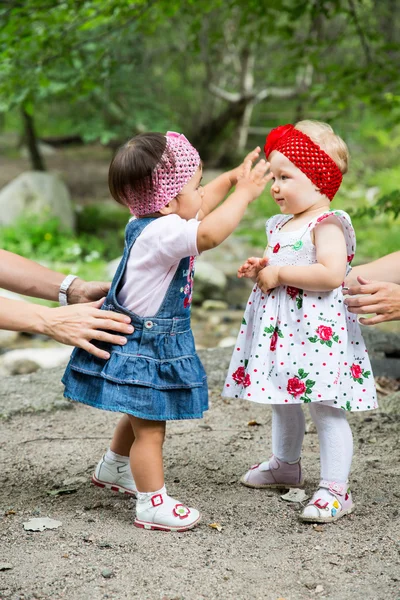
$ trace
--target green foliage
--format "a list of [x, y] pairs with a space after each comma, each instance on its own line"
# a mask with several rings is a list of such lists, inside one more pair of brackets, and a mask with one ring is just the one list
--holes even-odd
[[[101, 216], [97, 222], [100, 229], [96, 231], [95, 226], [86, 226], [86, 231], [82, 231], [75, 235], [70, 231], [63, 229], [57, 219], [48, 219], [44, 220], [30, 216], [19, 219], [14, 225], [0, 228], [0, 247], [11, 252], [17, 253], [35, 260], [57, 261], [71, 264], [80, 263], [89, 264], [100, 261], [108, 261], [120, 255], [123, 249], [124, 229], [126, 222], [126, 215], [124, 223], [121, 218], [118, 222], [108, 222], [108, 228], [100, 228]], [[84, 219], [81, 213], [80, 218], [81, 225]], [[85, 214], [92, 214], [90, 210]]]

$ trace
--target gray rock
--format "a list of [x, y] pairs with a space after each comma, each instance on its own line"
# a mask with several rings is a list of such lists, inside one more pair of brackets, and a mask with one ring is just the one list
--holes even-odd
[[22, 174], [5, 186], [0, 192], [0, 225], [12, 225], [20, 216], [32, 214], [43, 216], [47, 215], [59, 218], [61, 224], [69, 229], [74, 229], [75, 223], [74, 212], [69, 193], [64, 183], [54, 174], [31, 171]]
[[72, 350], [71, 346], [65, 346], [60, 344], [60, 346], [56, 346], [49, 348], [28, 348], [12, 350], [0, 357], [0, 367], [5, 370], [10, 374], [24, 374], [31, 373], [39, 369], [48, 369], [67, 364]]
[[23, 375], [32, 373], [37, 371], [41, 367], [37, 363], [31, 360], [27, 359], [18, 359], [10, 364], [9, 371], [10, 375]]
[[210, 263], [204, 260], [196, 262], [196, 271], [193, 299], [193, 303], [200, 304], [209, 299], [218, 300], [224, 300], [226, 293], [227, 278], [223, 272]]

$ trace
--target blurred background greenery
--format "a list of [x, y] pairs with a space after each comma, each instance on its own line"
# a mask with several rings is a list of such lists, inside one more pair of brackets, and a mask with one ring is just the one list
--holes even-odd
[[[116, 146], [140, 131], [182, 130], [202, 154], [208, 178], [220, 170], [235, 166], [252, 146], [262, 145], [269, 130], [279, 124], [310, 118], [329, 122], [348, 144], [351, 152], [350, 170], [333, 205], [352, 213], [358, 241], [357, 262], [364, 262], [399, 248], [400, 172], [400, 3], [395, 0], [213, 0], [161, 1], [84, 0], [4, 0], [0, 5], [0, 188], [25, 170], [57, 171], [66, 184], [72, 197], [77, 218], [75, 232], [64, 230], [56, 219], [40, 215], [24, 215], [12, 224], [0, 228], [0, 247], [42, 262], [58, 270], [75, 272], [87, 279], [103, 279], [106, 275], [106, 263], [122, 254], [123, 229], [130, 214], [111, 202], [107, 187], [107, 168]], [[251, 206], [237, 233], [257, 248], [265, 244], [264, 222], [277, 209], [267, 192]]]

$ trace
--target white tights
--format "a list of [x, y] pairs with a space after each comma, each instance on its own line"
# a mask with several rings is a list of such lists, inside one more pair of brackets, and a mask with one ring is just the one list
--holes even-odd
[[[344, 410], [329, 406], [322, 403], [310, 403], [309, 408], [312, 419], [316, 426], [319, 438], [320, 450], [321, 479], [331, 482], [345, 483], [349, 476], [353, 452], [353, 442], [352, 433]], [[272, 405], [272, 450], [274, 455], [283, 462], [294, 462], [300, 457], [305, 428], [305, 420], [301, 404], [293, 405]]]

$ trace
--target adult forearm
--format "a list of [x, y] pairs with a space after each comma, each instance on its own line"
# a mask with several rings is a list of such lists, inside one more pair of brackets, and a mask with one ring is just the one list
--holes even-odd
[[14, 292], [29, 296], [52, 300], [57, 300], [60, 285], [66, 274], [59, 273], [42, 266], [35, 262], [20, 256], [4, 250], [0, 250], [0, 286]]
[[346, 284], [347, 286], [356, 284], [358, 276], [371, 280], [378, 281], [385, 281], [397, 284], [400, 284], [400, 251], [398, 251], [366, 264], [357, 266], [352, 269], [349, 275], [346, 279]]
[[291, 266], [284, 266], [279, 268], [279, 281], [280, 285], [285, 285], [300, 288], [306, 290], [318, 292], [330, 291], [340, 286], [343, 280], [342, 275], [333, 272], [322, 264], [316, 264], [308, 266], [301, 266], [297, 267]]
[[30, 333], [45, 333], [45, 318], [47, 307], [16, 300], [12, 300], [4, 298], [0, 298], [0, 329], [25, 332]]

